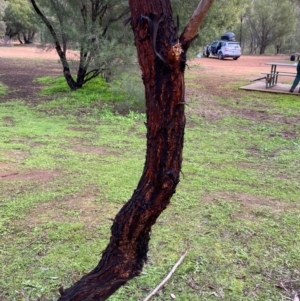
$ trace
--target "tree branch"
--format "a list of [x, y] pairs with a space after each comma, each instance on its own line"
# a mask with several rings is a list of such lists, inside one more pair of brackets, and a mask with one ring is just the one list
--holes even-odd
[[54, 29], [49, 21], [41, 11], [37, 5], [35, 0], [30, 0], [31, 4], [32, 4], [34, 9], [38, 15], [42, 20], [49, 30], [54, 40], [55, 46], [55, 47], [60, 58], [62, 59], [64, 55], [64, 53], [59, 42], [59, 40], [56, 33]]
[[214, 1], [215, 0], [201, 0], [189, 21], [180, 37], [180, 41], [183, 45], [183, 49], [187, 49], [191, 42], [196, 38], [200, 25], [202, 22], [207, 12], [211, 6]]
[[[84, 84], [94, 78], [101, 74], [101, 73], [104, 69], [102, 68], [100, 69], [96, 69], [92, 70], [87, 73], [83, 82], [83, 84]], [[91, 74], [93, 75], [90, 75]]]
[[115, 22], [119, 20], [128, 14], [129, 14], [130, 10], [130, 8], [126, 8], [123, 12], [120, 13], [120, 15], [114, 18], [110, 18], [107, 23], [103, 31], [102, 36], [106, 36], [105, 35], [110, 25]]
[[30, 0], [31, 4], [32, 4], [35, 11], [42, 20], [47, 27], [51, 34], [54, 41], [55, 47], [58, 54], [61, 62], [63, 66], [63, 72], [67, 82], [71, 90], [76, 90], [78, 87], [71, 74], [69, 64], [66, 57], [67, 44], [67, 42], [63, 35], [63, 45], [62, 47], [60, 43], [56, 32], [50, 22], [47, 18], [41, 11], [37, 5], [35, 0]]

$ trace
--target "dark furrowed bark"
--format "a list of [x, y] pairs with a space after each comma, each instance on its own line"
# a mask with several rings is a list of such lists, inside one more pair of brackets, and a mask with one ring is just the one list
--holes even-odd
[[130, 200], [124, 205], [115, 218], [111, 230], [110, 242], [104, 252], [101, 259], [96, 268], [68, 289], [64, 291], [59, 301], [105, 300], [121, 286], [134, 277], [139, 275], [147, 258], [148, 244], [150, 237], [150, 230], [163, 210], [167, 207], [179, 181], [179, 176], [181, 168], [184, 131], [185, 124], [184, 103], [184, 76], [185, 56], [178, 41], [176, 29], [172, 17], [170, 2], [166, 0], [130, 0], [131, 18], [145, 89], [147, 112], [147, 146], [145, 166], [139, 183]]

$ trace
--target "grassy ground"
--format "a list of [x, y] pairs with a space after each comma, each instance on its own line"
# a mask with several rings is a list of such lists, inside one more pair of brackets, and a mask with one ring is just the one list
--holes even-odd
[[[205, 93], [205, 83], [199, 84], [198, 68], [187, 71], [188, 102], [183, 171], [180, 183], [169, 207], [161, 216], [152, 231], [149, 258], [141, 276], [130, 282], [108, 300], [142, 300], [167, 274], [185, 249], [189, 250], [185, 260], [167, 284], [153, 300], [197, 300], [261, 300], [291, 300], [300, 289], [300, 204], [299, 200], [300, 180], [300, 104], [298, 96], [281, 96], [237, 91], [238, 83], [221, 83], [219, 89], [223, 92], [216, 95]], [[139, 179], [143, 168], [145, 152], [145, 137], [144, 114], [130, 112], [125, 116], [111, 114], [112, 104], [106, 105], [96, 99], [110, 100], [112, 91], [105, 89], [97, 96], [92, 89], [78, 92], [83, 94], [61, 94], [59, 84], [55, 81], [42, 92], [51, 96], [54, 100], [30, 107], [19, 99], [0, 104], [0, 236], [0, 301], [17, 300], [55, 300], [59, 286], [67, 287], [96, 265], [109, 239], [111, 220], [129, 198]]]
[[0, 82], [0, 97], [5, 95], [7, 91], [7, 87], [3, 84]]

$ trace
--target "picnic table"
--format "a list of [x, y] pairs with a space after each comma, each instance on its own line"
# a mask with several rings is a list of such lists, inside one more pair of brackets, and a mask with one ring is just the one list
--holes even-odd
[[276, 85], [278, 81], [278, 76], [287, 76], [294, 77], [296, 76], [296, 72], [292, 72], [280, 71], [277, 70], [277, 67], [292, 67], [295, 69], [296, 69], [297, 63], [292, 63], [274, 62], [268, 62], [270, 63], [266, 63], [266, 65], [271, 65], [271, 68], [270, 72], [266, 73], [261, 73], [265, 75], [265, 77], [262, 77], [266, 79], [266, 88], [268, 88], [272, 87]]

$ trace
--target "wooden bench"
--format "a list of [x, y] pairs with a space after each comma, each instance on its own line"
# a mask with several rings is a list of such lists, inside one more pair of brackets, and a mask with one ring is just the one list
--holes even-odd
[[276, 72], [278, 71], [275, 72], [278, 73], [280, 75], [287, 75], [296, 76], [296, 73], [294, 72], [290, 72], [280, 71]]
[[265, 78], [266, 82], [266, 88], [272, 87], [276, 85], [278, 80], [278, 76], [283, 76], [296, 77], [296, 73], [290, 72], [279, 71], [277, 72], [278, 71], [271, 73], [261, 73], [266, 76], [261, 78], [261, 79]]

